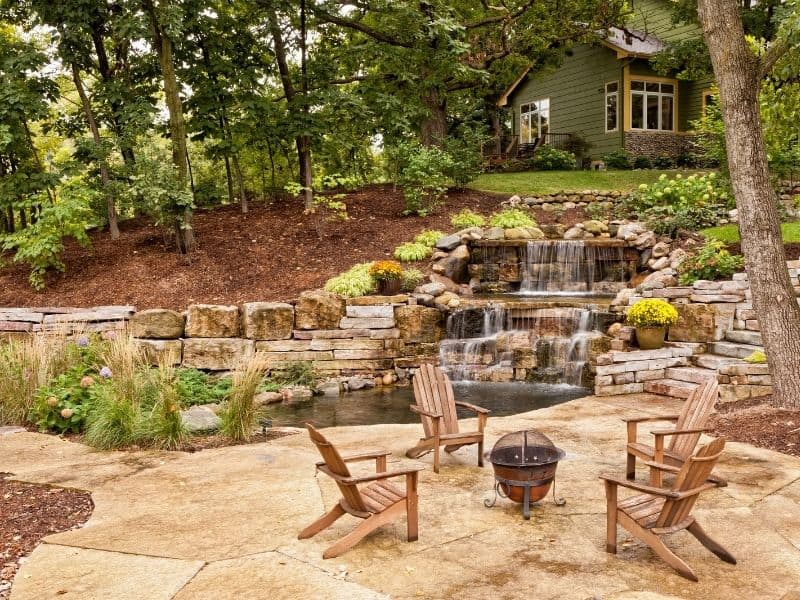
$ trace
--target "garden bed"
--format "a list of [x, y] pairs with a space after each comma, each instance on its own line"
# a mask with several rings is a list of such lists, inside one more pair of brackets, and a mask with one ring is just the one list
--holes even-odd
[[731, 441], [744, 442], [760, 447], [800, 457], [800, 410], [779, 409], [772, 406], [770, 395], [755, 399], [723, 404], [718, 407], [719, 412], [712, 418], [713, 435], [723, 436]]
[[32, 551], [45, 536], [78, 527], [87, 521], [93, 510], [94, 506], [89, 493], [77, 490], [13, 481], [9, 473], [0, 473], [0, 566], [0, 600], [4, 600], [10, 596], [11, 583], [18, 569], [20, 560]]

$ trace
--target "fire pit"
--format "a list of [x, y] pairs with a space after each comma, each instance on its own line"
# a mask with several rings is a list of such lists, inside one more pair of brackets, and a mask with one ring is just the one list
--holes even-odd
[[[526, 520], [530, 518], [530, 503], [535, 502], [545, 497], [554, 481], [558, 462], [564, 457], [565, 453], [554, 445], [550, 439], [539, 431], [531, 429], [507, 434], [498, 440], [491, 451], [485, 454], [485, 458], [493, 465], [496, 480], [494, 500], [484, 502], [487, 507], [495, 506], [497, 496], [506, 497], [517, 503], [522, 503], [523, 515]], [[564, 499], [555, 500], [555, 488], [553, 488], [554, 503], [560, 506], [566, 503]]]

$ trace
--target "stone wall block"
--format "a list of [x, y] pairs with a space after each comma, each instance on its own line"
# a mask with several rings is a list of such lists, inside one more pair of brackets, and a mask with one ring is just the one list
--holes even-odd
[[395, 317], [400, 337], [405, 343], [435, 343], [441, 340], [444, 335], [443, 320], [442, 313], [437, 309], [417, 305], [415, 306], [400, 306], [395, 308]]
[[243, 304], [244, 337], [257, 340], [285, 340], [291, 338], [294, 325], [294, 308], [289, 303], [267, 302], [253, 302]]
[[188, 307], [187, 312], [185, 330], [185, 336], [195, 338], [222, 338], [237, 337], [240, 332], [239, 308], [235, 306], [200, 304], [195, 304]]
[[183, 366], [207, 370], [233, 370], [243, 358], [253, 353], [254, 341], [238, 338], [186, 338], [183, 343]]
[[361, 318], [343, 317], [340, 322], [339, 326], [343, 329], [389, 329], [395, 327], [395, 318]]
[[346, 306], [346, 316], [354, 318], [394, 318], [394, 306], [390, 304], [386, 305], [360, 306]]
[[170, 310], [156, 308], [137, 312], [131, 317], [128, 325], [131, 335], [137, 338], [162, 339], [175, 339], [183, 337], [184, 333], [185, 318], [183, 314]]
[[135, 342], [140, 347], [144, 354], [147, 361], [153, 365], [157, 365], [163, 362], [171, 366], [177, 366], [181, 364], [182, 360], [182, 356], [183, 344], [182, 340], [160, 339], [136, 339]]
[[699, 342], [710, 342], [722, 340], [726, 331], [733, 327], [733, 314], [726, 314], [707, 304], [687, 304], [676, 307], [679, 314], [679, 319], [677, 323], [669, 327], [668, 336], [670, 341]]
[[301, 293], [297, 301], [295, 309], [295, 327], [300, 330], [329, 330], [337, 328], [341, 319], [345, 314], [345, 300], [336, 294], [322, 290], [314, 290]]

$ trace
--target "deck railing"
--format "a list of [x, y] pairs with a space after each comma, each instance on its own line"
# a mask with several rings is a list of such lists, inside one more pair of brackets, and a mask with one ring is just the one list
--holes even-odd
[[534, 138], [530, 141], [520, 141], [519, 135], [505, 135], [491, 139], [482, 146], [482, 155], [487, 158], [502, 159], [513, 158], [522, 156], [531, 157], [540, 146], [549, 146], [556, 149], [569, 150], [573, 137], [571, 133], [549, 132], [542, 138]]

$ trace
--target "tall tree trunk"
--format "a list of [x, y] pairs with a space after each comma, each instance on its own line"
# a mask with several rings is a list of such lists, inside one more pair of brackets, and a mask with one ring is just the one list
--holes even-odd
[[[297, 94], [292, 81], [287, 59], [286, 50], [276, 10], [272, 8], [269, 13], [269, 19], [270, 31], [273, 38], [274, 51], [284, 92], [290, 112], [296, 111], [295, 102]], [[313, 207], [312, 170], [311, 146], [309, 136], [300, 135], [296, 139], [296, 144], [300, 176], [300, 183], [303, 187], [304, 204], [307, 209]]]
[[[157, 9], [152, 0], [142, 0], [143, 6], [150, 16], [154, 39], [154, 43], [159, 59], [164, 86], [165, 101], [168, 109], [173, 162], [177, 170], [178, 180], [186, 186], [188, 180], [186, 129], [179, 92], [179, 88], [175, 72], [172, 40], [162, 26]], [[175, 231], [178, 247], [181, 253], [189, 253], [193, 250], [195, 245], [194, 233], [192, 226], [192, 210], [187, 207], [184, 211], [182, 222], [176, 222]]]
[[234, 152], [232, 155], [232, 159], [233, 163], [235, 176], [236, 176], [238, 192], [240, 199], [241, 210], [245, 215], [249, 210], [248, 201], [245, 192], [243, 180], [243, 176], [238, 158], [238, 154]]
[[235, 196], [234, 186], [233, 181], [230, 159], [226, 152], [223, 156], [226, 174], [226, 181], [228, 193], [229, 202], [234, 202]]
[[774, 191], [771, 185], [759, 109], [759, 92], [762, 76], [762, 62], [748, 47], [735, 0], [698, 0], [699, 13], [720, 93], [730, 175], [739, 213], [741, 243], [752, 293], [753, 305], [759, 321], [772, 377], [775, 405], [800, 408], [800, 310], [788, 273]]
[[428, 113], [421, 124], [420, 139], [421, 143], [425, 146], [441, 147], [447, 135], [447, 123], [446, 100], [436, 89], [430, 89], [425, 92], [423, 96], [423, 103]]
[[[73, 80], [84, 112], [86, 120], [92, 135], [93, 140], [98, 149], [101, 150], [102, 142], [97, 124], [92, 107], [84, 88], [80, 75], [80, 71], [76, 63], [71, 63]], [[107, 214], [110, 235], [114, 241], [120, 237], [116, 207], [114, 198], [110, 191], [110, 176], [105, 156], [99, 162], [100, 176], [106, 199]]]

